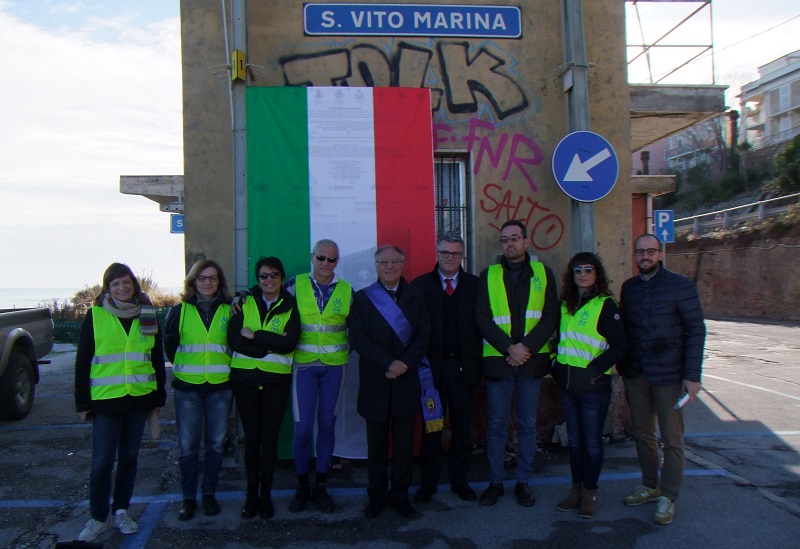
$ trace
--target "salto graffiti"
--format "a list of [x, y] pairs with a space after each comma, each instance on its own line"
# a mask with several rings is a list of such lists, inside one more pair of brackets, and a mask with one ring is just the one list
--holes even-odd
[[510, 190], [503, 190], [498, 184], [490, 183], [484, 186], [483, 195], [479, 202], [482, 210], [489, 214], [494, 214], [493, 221], [488, 224], [499, 231], [501, 224], [510, 219], [517, 219], [524, 222], [529, 231], [531, 243], [534, 248], [543, 251], [553, 248], [562, 238], [564, 231], [564, 223], [557, 214], [549, 213], [550, 209], [543, 206], [528, 196], [519, 195]]
[[[434, 48], [421, 47], [401, 41], [390, 56], [378, 47], [367, 44], [355, 45], [349, 48], [337, 48], [322, 52], [279, 58], [286, 86], [323, 86], [328, 85], [425, 87], [432, 79], [433, 110], [442, 109], [441, 101], [444, 97], [448, 112], [456, 114], [477, 113], [480, 107], [479, 94], [485, 97], [500, 121], [529, 107], [529, 99], [505, 68], [511, 63], [484, 46], [472, 50], [469, 42], [439, 41]], [[439, 73], [431, 77], [434, 54], [438, 63]]]

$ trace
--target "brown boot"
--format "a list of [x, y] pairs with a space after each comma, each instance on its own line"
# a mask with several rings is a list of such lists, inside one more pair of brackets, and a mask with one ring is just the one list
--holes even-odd
[[556, 504], [557, 509], [563, 511], [569, 511], [578, 507], [581, 502], [581, 484], [572, 484], [570, 491], [565, 499]]
[[593, 518], [596, 512], [596, 497], [597, 489], [589, 490], [582, 487], [580, 498], [580, 505], [579, 516], [583, 518]]

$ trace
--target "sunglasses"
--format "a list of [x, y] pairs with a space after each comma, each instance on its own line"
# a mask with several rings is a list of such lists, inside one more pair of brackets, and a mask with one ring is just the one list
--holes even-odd
[[274, 279], [272, 280], [277, 279], [281, 277], [281, 273], [279, 272], [272, 272], [270, 273], [259, 273], [258, 278], [261, 280]]
[[327, 257], [319, 255], [315, 255], [316, 259], [321, 262], [323, 262], [327, 260], [328, 263], [333, 264], [337, 262], [339, 258], [335, 257]]
[[591, 274], [595, 271], [594, 267], [589, 265], [584, 265], [586, 266], [577, 266], [572, 269], [573, 273], [578, 274], [582, 273]]

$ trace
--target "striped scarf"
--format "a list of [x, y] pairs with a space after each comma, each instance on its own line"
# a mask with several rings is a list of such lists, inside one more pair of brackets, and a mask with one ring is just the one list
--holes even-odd
[[140, 331], [142, 335], [155, 335], [158, 331], [158, 324], [155, 310], [150, 299], [144, 292], [134, 297], [133, 302], [118, 302], [108, 293], [105, 294], [102, 301], [102, 305], [105, 310], [116, 317], [121, 318], [139, 318], [140, 322]]

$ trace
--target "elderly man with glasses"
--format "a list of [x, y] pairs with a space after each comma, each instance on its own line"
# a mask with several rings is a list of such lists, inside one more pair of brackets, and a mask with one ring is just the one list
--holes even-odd
[[[464, 242], [460, 234], [446, 233], [437, 237], [437, 263], [433, 270], [416, 278], [411, 284], [423, 291], [431, 323], [431, 338], [427, 353], [434, 384], [439, 393], [444, 410], [449, 411], [451, 431], [451, 445], [448, 464], [448, 471], [452, 491], [465, 501], [474, 501], [477, 497], [467, 481], [467, 477], [471, 448], [470, 420], [474, 394], [481, 377], [481, 338], [475, 322], [475, 304], [478, 282], [478, 277], [465, 271], [461, 266], [464, 255]], [[423, 435], [420, 452], [421, 485], [414, 498], [416, 502], [428, 502], [437, 491], [442, 462], [442, 431], [433, 431]]]
[[[333, 240], [323, 239], [315, 243], [311, 256], [312, 271], [292, 278], [286, 285], [286, 289], [296, 297], [301, 324], [300, 339], [294, 354], [292, 390], [292, 405], [294, 418], [293, 453], [299, 485], [289, 507], [291, 513], [305, 510], [310, 500], [324, 513], [334, 512], [335, 505], [325, 486], [335, 441], [336, 410], [344, 373], [344, 366], [348, 363], [349, 348], [346, 322], [349, 315], [353, 292], [350, 284], [338, 278], [334, 271], [340, 257], [338, 245]], [[312, 487], [309, 478], [315, 417], [317, 422], [316, 451], [316, 477]]]
[[[676, 501], [682, 483], [684, 464], [684, 413], [678, 402], [684, 394], [692, 401], [700, 390], [703, 350], [706, 332], [700, 301], [695, 285], [687, 278], [667, 270], [662, 263], [663, 257], [658, 239], [651, 234], [644, 234], [635, 239], [634, 256], [640, 274], [623, 282], [621, 293], [621, 307], [628, 335], [628, 351], [619, 369], [624, 378], [626, 397], [630, 408], [638, 460], [642, 474], [642, 484], [634, 493], [624, 498], [624, 504], [634, 506], [650, 502], [658, 503], [653, 519], [655, 523], [665, 525], [673, 521]], [[663, 461], [655, 433], [656, 417], [661, 437]]]
[[550, 338], [558, 326], [560, 318], [560, 307], [553, 271], [540, 262], [532, 259], [525, 249], [527, 230], [522, 221], [510, 220], [501, 226], [500, 239], [503, 255], [499, 263], [490, 266], [481, 273], [477, 294], [476, 321], [483, 338], [483, 374], [486, 381], [489, 416], [487, 436], [487, 456], [490, 468], [490, 484], [480, 497], [480, 504], [487, 506], [495, 505], [504, 492], [505, 454], [512, 399], [516, 394], [516, 483], [514, 492], [519, 504], [528, 507], [535, 505], [535, 497], [529, 483], [536, 447], [537, 431], [536, 416], [541, 380], [550, 370]]

